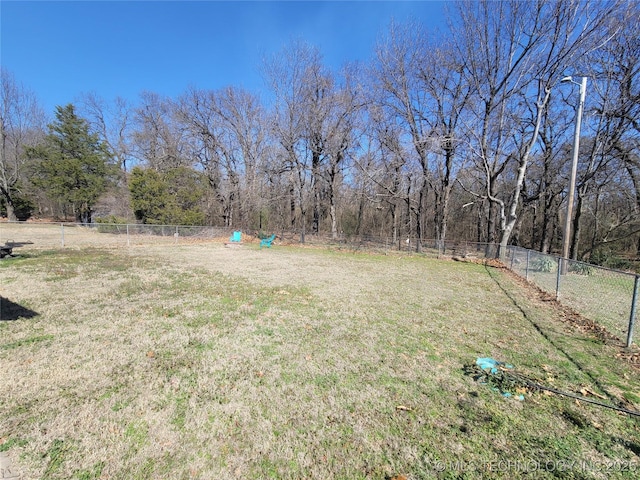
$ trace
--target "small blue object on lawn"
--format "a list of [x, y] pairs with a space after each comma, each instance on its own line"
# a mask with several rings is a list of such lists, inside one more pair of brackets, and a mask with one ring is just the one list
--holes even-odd
[[[507, 363], [501, 362], [489, 357], [479, 357], [476, 361], [476, 365], [486, 372], [492, 375], [498, 374], [501, 368], [504, 369], [514, 369], [513, 365]], [[524, 395], [519, 394], [514, 396], [513, 394], [512, 392], [504, 391], [494, 387], [493, 390], [498, 391], [505, 397], [514, 397], [519, 400], [524, 400]]]
[[481, 369], [486, 370], [490, 370], [490, 373], [494, 374], [498, 372], [500, 366], [503, 366], [505, 368], [512, 369], [513, 367], [512, 365], [501, 362], [489, 357], [481, 357], [476, 359], [476, 363]]
[[270, 248], [272, 243], [277, 235], [274, 234], [269, 237], [261, 240], [260, 244], [260, 248], [263, 248], [261, 247], [265, 246]]
[[234, 231], [230, 239], [230, 242], [234, 242], [237, 243], [241, 242], [241, 231]]

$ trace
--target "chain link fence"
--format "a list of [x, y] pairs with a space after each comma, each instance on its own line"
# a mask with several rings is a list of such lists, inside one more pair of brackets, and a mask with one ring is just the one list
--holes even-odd
[[633, 328], [635, 323], [639, 276], [634, 273], [614, 270], [573, 260], [565, 260], [560, 257], [541, 253], [519, 247], [509, 246], [501, 260], [513, 271], [546, 292], [552, 294], [561, 302], [580, 314], [602, 326], [618, 338], [626, 340], [626, 346], [630, 347], [633, 341]]
[[[632, 345], [638, 293], [639, 275], [610, 269], [554, 256], [515, 246], [509, 246], [501, 253], [497, 244], [466, 242], [441, 242], [433, 240], [424, 240], [421, 245], [422, 253], [429, 256], [445, 256], [481, 259], [499, 259], [512, 271], [551, 295], [580, 314], [602, 326], [618, 338], [626, 339], [627, 348]], [[0, 244], [10, 241], [22, 242], [31, 241], [34, 248], [44, 249], [51, 248], [105, 246], [139, 246], [156, 244], [173, 245], [193, 243], [199, 241], [228, 241], [234, 229], [216, 227], [122, 224], [107, 224], [97, 223], [85, 226], [73, 223], [0, 222]], [[393, 250], [411, 252], [416, 250], [416, 239], [395, 239], [371, 236], [354, 236], [335, 239], [328, 236], [306, 235], [305, 244], [359, 250], [386, 252]], [[301, 239], [297, 233], [278, 233], [279, 240], [286, 243], [297, 243]]]
[[617, 337], [628, 347], [632, 347], [640, 280], [640, 274], [611, 269], [573, 260], [567, 260], [555, 255], [544, 254], [533, 250], [515, 246], [508, 246], [502, 253], [497, 244], [462, 242], [442, 242], [430, 241], [424, 243], [426, 250], [442, 255], [484, 259], [500, 259], [504, 265], [518, 275], [547, 293], [553, 295], [560, 302], [586, 318], [605, 328], [608, 332]]
[[425, 241], [423, 251], [446, 256], [485, 259], [499, 259], [504, 265], [515, 273], [536, 286], [576, 312], [603, 327], [610, 333], [620, 339], [628, 347], [632, 346], [640, 279], [640, 274], [611, 269], [573, 260], [566, 260], [556, 255], [551, 255], [515, 246], [509, 246], [502, 252], [497, 244], [465, 242], [449, 242]]
[[67, 223], [3, 222], [0, 225], [0, 245], [10, 240], [19, 242], [30, 241], [34, 243], [34, 248], [43, 249], [51, 249], [68, 247], [109, 246], [113, 247], [124, 246], [136, 246], [156, 244], [174, 245], [190, 243], [201, 240], [228, 240], [234, 229], [202, 226], [140, 225], [142, 224], [109, 224], [95, 223], [87, 225]]

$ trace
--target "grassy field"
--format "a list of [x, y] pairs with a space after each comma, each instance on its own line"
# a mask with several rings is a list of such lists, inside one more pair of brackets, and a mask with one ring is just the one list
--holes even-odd
[[3, 387], [0, 396], [0, 450], [23, 479], [331, 479], [527, 478], [637, 478], [640, 467], [640, 418], [552, 394], [525, 392], [525, 401], [509, 398], [474, 380], [464, 368], [481, 356], [511, 362], [518, 371], [562, 391], [587, 394], [593, 400], [640, 410], [640, 372], [616, 357], [620, 347], [603, 343], [571, 327], [553, 303], [540, 301], [504, 271], [476, 264], [438, 260], [415, 256], [353, 254], [282, 246], [260, 250], [254, 245], [231, 248], [212, 242], [192, 245], [24, 251], [23, 256], [0, 261], [0, 293], [3, 298], [0, 345]]

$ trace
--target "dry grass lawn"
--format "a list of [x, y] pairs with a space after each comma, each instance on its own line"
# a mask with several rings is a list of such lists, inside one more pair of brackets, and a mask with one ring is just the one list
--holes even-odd
[[531, 296], [505, 272], [482, 265], [444, 261], [415, 256], [357, 254], [281, 246], [260, 250], [255, 243], [231, 249], [214, 242], [190, 245], [48, 250], [23, 249], [23, 256], [0, 261], [0, 293], [3, 298], [0, 344], [2, 387], [0, 398], [0, 450], [23, 479], [322, 479], [519, 478], [527, 471], [532, 478], [636, 478], [640, 469], [640, 418], [559, 396], [528, 392], [524, 401], [504, 397], [466, 375], [463, 367], [486, 355], [514, 364], [517, 370], [560, 390], [590, 395], [593, 400], [640, 410], [639, 372], [616, 357], [617, 346], [604, 344], [563, 323], [558, 309]]

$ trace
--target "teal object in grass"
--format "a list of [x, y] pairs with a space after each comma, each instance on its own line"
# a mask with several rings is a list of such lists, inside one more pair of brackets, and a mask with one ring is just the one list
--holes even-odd
[[[483, 370], [487, 372], [492, 375], [500, 374], [500, 367], [506, 369], [512, 369], [513, 365], [498, 361], [492, 358], [488, 357], [480, 357], [476, 359], [476, 364]], [[493, 390], [500, 392], [502, 396], [508, 398], [513, 396], [519, 400], [524, 400], [524, 396], [520, 394], [514, 395], [510, 391], [505, 391], [495, 387], [492, 387]]]
[[276, 235], [274, 234], [269, 237], [261, 240], [260, 244], [260, 248], [262, 248], [264, 246], [270, 248], [272, 243], [275, 239]]

